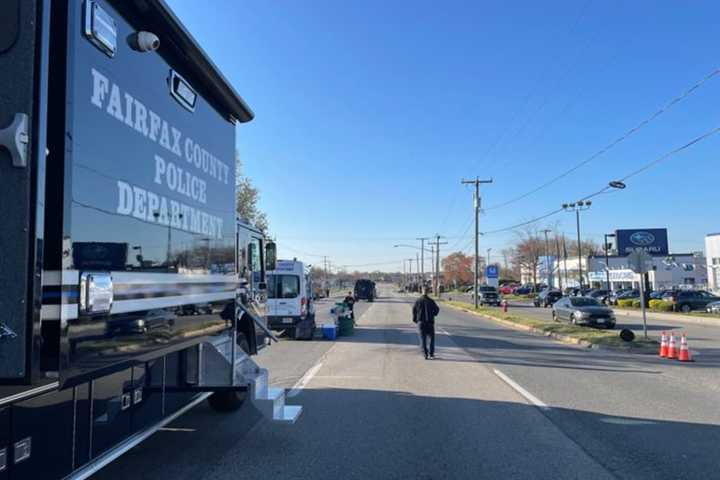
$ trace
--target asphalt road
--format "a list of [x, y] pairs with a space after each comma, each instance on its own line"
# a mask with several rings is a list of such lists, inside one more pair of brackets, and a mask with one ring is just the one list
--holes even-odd
[[696, 372], [717, 369], [698, 362], [691, 365], [669, 364], [655, 357], [601, 352], [559, 344], [548, 339], [505, 328], [470, 314], [443, 306], [438, 321], [438, 360], [425, 361], [418, 350], [416, 333], [409, 319], [412, 297], [388, 296], [387, 289], [376, 303], [359, 305], [356, 335], [333, 342], [283, 342], [259, 356], [263, 364], [273, 363], [273, 371], [287, 387], [294, 385], [300, 372], [311, 368], [316, 373], [292, 401], [304, 405], [304, 414], [294, 426], [274, 424], [259, 416], [249, 405], [235, 413], [220, 415], [201, 405], [98, 474], [96, 478], [176, 479], [295, 478], [429, 479], [498, 478], [507, 479], [716, 478], [720, 438], [720, 389], [690, 380]]

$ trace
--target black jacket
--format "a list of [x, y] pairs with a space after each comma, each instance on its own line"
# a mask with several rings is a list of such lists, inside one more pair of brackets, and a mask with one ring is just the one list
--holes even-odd
[[423, 294], [415, 303], [413, 307], [413, 322], [417, 323], [424, 327], [434, 325], [434, 318], [439, 314], [439, 308], [434, 300]]

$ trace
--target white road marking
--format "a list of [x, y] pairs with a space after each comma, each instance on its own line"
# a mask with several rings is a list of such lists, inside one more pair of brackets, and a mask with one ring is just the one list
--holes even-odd
[[505, 374], [497, 369], [493, 369], [493, 372], [502, 380], [511, 387], [517, 392], [534, 405], [541, 409], [546, 410], [550, 408], [543, 402], [525, 389], [520, 385]]
[[323, 365], [322, 361], [319, 361], [305, 373], [301, 379], [296, 383], [288, 393], [286, 397], [291, 398], [297, 396], [313, 378], [321, 368]]
[[159, 429], [160, 431], [177, 432], [194, 432], [197, 430], [190, 428], [170, 427], [164, 427]]

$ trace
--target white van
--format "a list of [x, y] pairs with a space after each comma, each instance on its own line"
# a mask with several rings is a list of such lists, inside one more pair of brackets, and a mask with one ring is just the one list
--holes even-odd
[[312, 280], [309, 271], [302, 262], [295, 260], [277, 260], [276, 269], [267, 272], [267, 320], [269, 328], [273, 330], [283, 330], [292, 338], [312, 338], [315, 327], [315, 311], [313, 296]]

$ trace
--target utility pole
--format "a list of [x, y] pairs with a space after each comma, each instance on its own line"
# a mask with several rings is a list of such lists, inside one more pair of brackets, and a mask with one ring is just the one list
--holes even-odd
[[475, 180], [461, 180], [461, 184], [473, 184], [475, 187], [474, 197], [473, 195], [475, 218], [475, 256], [474, 289], [474, 304], [475, 308], [478, 308], [478, 296], [479, 274], [479, 215], [481, 202], [480, 191], [480, 184], [488, 184], [493, 182], [493, 179], [485, 180], [480, 180], [477, 176]]
[[552, 231], [549, 229], [544, 229], [543, 231], [545, 239], [545, 268], [546, 278], [548, 285], [548, 289], [552, 289], [553, 285], [552, 282], [552, 278], [550, 270], [549, 258], [548, 235], [548, 233]]
[[431, 239], [428, 237], [421, 237], [416, 239], [421, 242], [420, 251], [421, 260], [420, 267], [421, 282], [424, 286], [424, 278], [425, 280], [424, 271], [425, 262], [424, 259], [424, 252], [425, 250], [424, 245], [425, 241]]
[[441, 242], [442, 235], [436, 234], [434, 243], [435, 247], [435, 295], [439, 297], [440, 295], [440, 245], [444, 245], [449, 242]]
[[416, 270], [416, 282], [415, 282], [419, 289], [418, 291], [421, 291], [420, 284], [420, 272], [419, 274], [420, 268], [421, 270], [420, 263], [419, 255], [416, 251], [416, 264], [418, 267]]
[[556, 254], [558, 269], [557, 267], [559, 289], [562, 293], [563, 288], [562, 285], [562, 276], [560, 272], [560, 247], [559, 240], [557, 236], [557, 234], [555, 234], [555, 238]]

